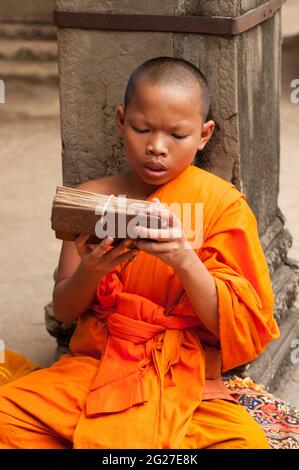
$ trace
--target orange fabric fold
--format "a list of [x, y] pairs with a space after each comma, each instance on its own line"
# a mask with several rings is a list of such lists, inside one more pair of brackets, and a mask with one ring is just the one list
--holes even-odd
[[4, 362], [0, 362], [0, 386], [14, 381], [21, 377], [41, 368], [42, 367], [36, 364], [31, 361], [26, 357], [11, 350], [5, 349], [4, 354]]
[[[164, 308], [145, 298], [136, 295], [121, 292], [121, 284], [115, 272], [105, 277], [97, 292], [97, 296], [100, 303], [112, 307], [114, 301], [115, 311], [110, 312], [107, 323], [109, 334], [108, 340], [99, 371], [87, 399], [86, 409], [87, 417], [99, 413], [105, 413], [120, 411], [147, 401], [145, 381], [147, 368], [151, 365], [155, 368], [158, 382], [163, 382], [165, 374], [173, 367], [172, 374], [182, 375], [184, 370], [184, 364], [189, 364], [190, 371], [194, 377], [194, 387], [197, 391], [197, 397], [201, 398], [204, 379], [204, 365], [202, 361], [203, 354], [198, 340], [194, 337], [194, 349], [184, 347], [180, 355], [183, 332], [180, 331], [199, 325], [199, 320], [194, 316], [179, 316], [179, 310], [175, 316], [166, 316]], [[161, 342], [165, 343], [162, 355]], [[178, 330], [165, 334], [166, 330]], [[196, 361], [192, 359], [196, 350]], [[114, 276], [114, 285], [110, 280]]]
[[200, 257], [213, 277], [216, 284], [218, 296], [218, 310], [220, 322], [220, 338], [222, 358], [222, 368], [223, 372], [250, 362], [263, 352], [265, 348], [270, 341], [279, 337], [279, 330], [274, 317], [274, 298], [267, 263], [258, 236], [256, 219], [246, 202], [245, 196], [240, 193], [237, 199], [235, 194], [228, 193], [224, 201], [220, 204], [218, 218], [214, 223], [209, 232], [201, 251]]

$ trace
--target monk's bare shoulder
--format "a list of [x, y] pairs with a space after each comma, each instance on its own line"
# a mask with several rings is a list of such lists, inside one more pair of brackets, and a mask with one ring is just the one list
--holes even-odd
[[88, 181], [81, 184], [76, 188], [105, 195], [125, 196], [124, 195], [128, 198], [144, 200], [148, 197], [148, 194], [141, 192], [136, 192], [132, 186], [127, 176], [122, 174], [118, 175], [113, 175], [106, 177]]
[[112, 194], [117, 195], [122, 194], [126, 189], [123, 179], [120, 175], [112, 175], [110, 176], [101, 178], [94, 180], [87, 181], [77, 186], [77, 188], [83, 190], [101, 194], [109, 195]]

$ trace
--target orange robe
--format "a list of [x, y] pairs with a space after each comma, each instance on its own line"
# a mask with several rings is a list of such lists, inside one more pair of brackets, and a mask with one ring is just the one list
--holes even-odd
[[41, 368], [41, 367], [33, 363], [29, 359], [22, 355], [6, 349], [5, 352], [5, 362], [3, 363], [0, 362], [0, 386], [11, 382], [32, 372]]
[[[228, 433], [235, 433], [235, 447], [244, 447], [244, 422], [260, 439], [261, 447], [267, 446], [258, 427], [241, 406], [233, 402], [221, 379], [221, 373], [254, 360], [272, 339], [279, 336], [278, 328], [273, 316], [273, 294], [267, 265], [258, 237], [256, 220], [243, 195], [231, 184], [195, 166], [189, 166], [184, 172], [155, 191], [147, 200], [158, 197], [163, 204], [197, 202], [203, 203], [203, 244], [196, 252], [214, 278], [217, 288], [220, 325], [220, 341], [207, 331], [197, 316], [174, 270], [156, 257], [143, 252], [122, 271], [120, 266], [104, 277], [96, 292], [93, 303], [85, 314], [81, 316], [70, 343], [71, 355], [65, 355], [50, 368], [37, 371], [0, 389], [0, 446], [14, 446], [7, 429], [12, 429], [24, 446], [30, 447], [30, 433], [20, 432], [20, 421], [30, 423], [31, 437], [39, 432], [43, 439], [31, 447], [38, 447], [43, 442], [46, 447], [107, 448], [175, 448], [224, 447], [233, 437]], [[5, 428], [7, 436], [1, 441]]]

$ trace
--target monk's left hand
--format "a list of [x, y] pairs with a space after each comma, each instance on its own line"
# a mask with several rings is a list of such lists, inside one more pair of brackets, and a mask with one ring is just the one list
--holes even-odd
[[[193, 249], [186, 238], [180, 221], [175, 214], [175, 213], [169, 210], [162, 204], [160, 202], [158, 198], [153, 198], [152, 202], [157, 202], [160, 206], [156, 208], [151, 208], [149, 213], [153, 215], [159, 215], [168, 221], [168, 228], [156, 229], [139, 226], [133, 228], [135, 232], [141, 239], [136, 239], [134, 243], [138, 249], [142, 250], [159, 258], [164, 262], [174, 268], [179, 268], [185, 259], [188, 251]], [[147, 238], [152, 240], [142, 240], [142, 238]]]

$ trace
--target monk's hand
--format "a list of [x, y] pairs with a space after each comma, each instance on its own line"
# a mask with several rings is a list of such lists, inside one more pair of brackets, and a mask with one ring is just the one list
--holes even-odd
[[[167, 264], [175, 268], [179, 268], [185, 259], [188, 250], [193, 250], [186, 238], [180, 221], [177, 217], [175, 213], [169, 210], [162, 204], [160, 202], [158, 198], [153, 198], [152, 202], [157, 202], [157, 207], [153, 207], [149, 209], [149, 214], [154, 215], [161, 216], [162, 220], [167, 220], [168, 224], [167, 228], [156, 229], [139, 226], [134, 227], [134, 231], [141, 239], [136, 239], [135, 244], [139, 249], [144, 251], [157, 257]], [[152, 240], [142, 240], [143, 237]]]
[[81, 234], [75, 239], [74, 243], [78, 253], [81, 258], [81, 265], [90, 272], [94, 272], [95, 275], [100, 275], [102, 276], [112, 271], [119, 264], [129, 259], [133, 259], [139, 251], [137, 247], [132, 248], [133, 244], [131, 239], [126, 238], [115, 247], [111, 246], [113, 239], [112, 237], [107, 237], [98, 244], [90, 244], [86, 243], [91, 234]]

